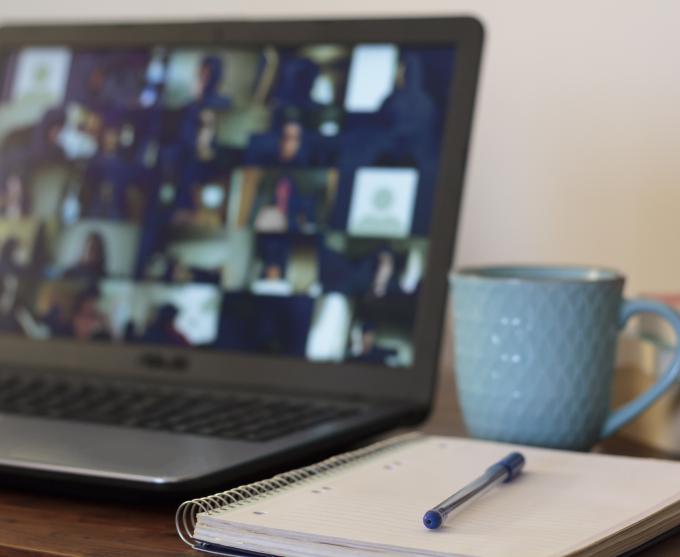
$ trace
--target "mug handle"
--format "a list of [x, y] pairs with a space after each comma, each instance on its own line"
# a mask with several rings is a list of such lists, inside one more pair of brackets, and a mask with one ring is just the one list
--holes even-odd
[[[680, 378], [680, 342], [678, 342], [675, 351], [675, 355], [668, 369], [658, 379], [654, 385], [636, 398], [611, 413], [605, 423], [601, 435], [602, 440], [609, 436], [643, 412], [671, 387]], [[673, 327], [677, 341], [680, 341], [680, 315], [668, 305], [655, 301], [643, 299], [623, 300], [620, 313], [620, 328], [624, 327], [627, 322], [633, 315], [642, 313], [655, 314], [663, 318]]]

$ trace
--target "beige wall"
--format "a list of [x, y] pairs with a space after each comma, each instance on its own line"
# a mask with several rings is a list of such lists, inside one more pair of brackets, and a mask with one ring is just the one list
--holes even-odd
[[147, 18], [195, 18], [268, 15], [307, 17], [318, 15], [475, 13], [486, 22], [488, 38], [457, 258], [458, 264], [495, 261], [558, 261], [600, 263], [621, 268], [631, 276], [630, 291], [680, 289], [680, 258], [676, 241], [680, 236], [680, 46], [680, 2], [672, 0], [475, 0], [421, 0], [413, 2], [346, 0], [342, 2], [290, 0], [180, 0], [53, 1], [23, 0], [15, 2], [2, 1], [0, 19]]

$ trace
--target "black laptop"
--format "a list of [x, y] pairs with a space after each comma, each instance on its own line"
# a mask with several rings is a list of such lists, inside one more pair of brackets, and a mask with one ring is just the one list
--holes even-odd
[[383, 20], [8, 27], [0, 29], [0, 469], [5, 477], [44, 478], [170, 492], [254, 478], [340, 448], [390, 428], [417, 423], [429, 413], [435, 383], [443, 319], [482, 42], [481, 25], [469, 18]]

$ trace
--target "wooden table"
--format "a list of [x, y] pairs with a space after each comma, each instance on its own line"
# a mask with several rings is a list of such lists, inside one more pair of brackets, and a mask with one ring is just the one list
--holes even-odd
[[[107, 502], [85, 501], [18, 491], [0, 490], [0, 557], [73, 557], [77, 556], [100, 557], [124, 557], [147, 556], [161, 557], [199, 555], [182, 544], [176, 535], [173, 521], [175, 505], [138, 506]], [[453, 379], [450, 369], [451, 353], [445, 349], [442, 360], [442, 377], [433, 414], [423, 429], [429, 433], [464, 434], [455, 402]], [[639, 555], [646, 557], [680, 556], [680, 536], [676, 536]], [[602, 450], [612, 453], [653, 456], [650, 451], [619, 439], [606, 444]]]

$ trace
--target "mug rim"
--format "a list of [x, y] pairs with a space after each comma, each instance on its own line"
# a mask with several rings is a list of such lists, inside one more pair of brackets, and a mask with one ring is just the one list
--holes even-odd
[[[567, 283], [576, 284], [624, 282], [626, 277], [619, 271], [608, 267], [589, 265], [567, 264], [493, 264], [489, 265], [481, 265], [465, 266], [454, 270], [448, 275], [451, 282], [458, 277], [471, 278], [492, 282], [537, 283]], [[549, 272], [554, 272], [555, 276], [549, 276]], [[547, 270], [548, 274], [540, 275]]]

